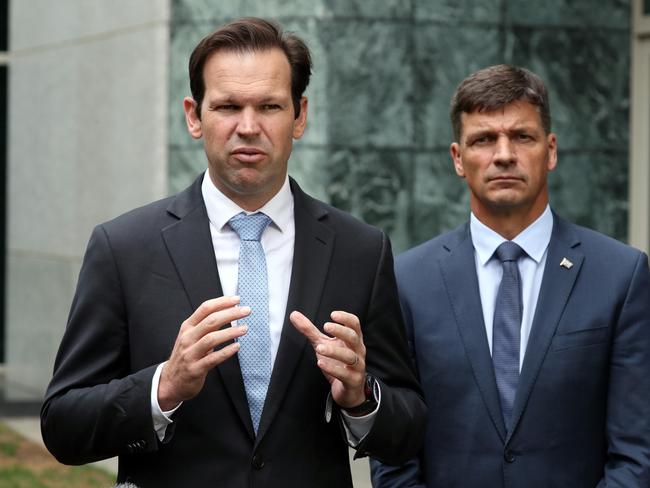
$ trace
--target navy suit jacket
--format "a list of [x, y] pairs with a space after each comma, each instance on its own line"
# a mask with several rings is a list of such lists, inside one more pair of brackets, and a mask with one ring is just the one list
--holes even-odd
[[201, 392], [179, 408], [163, 442], [157, 440], [152, 423], [150, 400], [151, 381], [157, 365], [168, 358], [181, 324], [203, 301], [222, 295], [206, 210], [201, 193], [202, 176], [180, 194], [133, 211], [97, 227], [90, 239], [67, 325], [41, 414], [43, 437], [48, 448], [62, 463], [79, 464], [119, 455], [118, 481], [131, 481], [141, 488], [190, 487], [352, 487], [347, 447], [336, 417], [329, 423], [324, 414], [330, 386], [317, 365], [312, 346], [288, 321], [290, 311], [300, 310], [321, 328], [333, 310], [346, 310], [360, 317], [367, 352], [366, 369], [378, 379], [381, 387], [381, 404], [371, 430], [357, 447], [357, 455], [373, 454], [396, 464], [416, 455], [422, 441], [425, 407], [409, 358], [397, 295], [389, 241], [382, 232], [308, 196], [292, 181], [295, 222], [295, 244], [286, 318], [257, 436], [253, 429], [239, 365], [236, 355], [209, 372]]
[[[512, 413], [513, 427], [509, 432], [504, 426], [482, 312], [472, 243], [468, 224], [406, 252], [396, 260], [396, 276], [410, 344], [428, 406], [425, 446], [419, 457], [396, 469], [373, 462], [374, 487], [488, 488], [582, 488], [648, 488], [650, 484], [650, 277], [646, 255], [613, 239], [555, 217], [542, 284]], [[559, 266], [564, 257], [574, 264], [570, 268]]]

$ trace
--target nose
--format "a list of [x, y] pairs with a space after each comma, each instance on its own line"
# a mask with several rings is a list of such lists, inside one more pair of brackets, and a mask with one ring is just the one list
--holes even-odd
[[502, 135], [497, 139], [494, 152], [493, 159], [495, 164], [508, 165], [513, 164], [516, 160], [516, 152], [511, 140], [507, 136]]
[[252, 107], [247, 107], [242, 110], [240, 114], [240, 118], [237, 127], [237, 133], [242, 137], [249, 137], [254, 136], [258, 134], [260, 130], [259, 123], [257, 119], [257, 115], [255, 111]]

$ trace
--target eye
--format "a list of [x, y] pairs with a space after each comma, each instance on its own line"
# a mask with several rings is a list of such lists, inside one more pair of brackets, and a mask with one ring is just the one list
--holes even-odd
[[477, 136], [470, 141], [470, 145], [486, 145], [494, 141], [495, 137], [491, 135], [487, 134], [485, 135]]
[[260, 106], [261, 110], [265, 112], [269, 112], [276, 111], [281, 109], [281, 106], [278, 104], [264, 104]]
[[226, 112], [226, 113], [230, 112], [234, 112], [238, 110], [240, 106], [233, 104], [221, 104], [214, 107], [213, 110], [220, 112]]
[[523, 142], [527, 142], [533, 140], [533, 137], [529, 134], [524, 132], [516, 134], [516, 138], [517, 140]]

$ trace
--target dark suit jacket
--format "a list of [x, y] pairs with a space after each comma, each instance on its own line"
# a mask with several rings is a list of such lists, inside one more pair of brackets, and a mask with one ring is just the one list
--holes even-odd
[[[427, 242], [398, 257], [395, 265], [399, 291], [409, 337], [428, 407], [425, 447], [420, 458], [398, 469], [372, 463], [375, 487], [408, 487], [423, 484], [430, 488], [582, 488], [604, 487], [643, 488], [650, 486], [650, 278], [646, 255], [619, 242], [555, 217], [540, 293], [514, 405], [512, 431], [505, 432], [482, 313], [473, 248], [468, 225]], [[574, 264], [570, 269], [559, 265], [565, 257]]]
[[[131, 481], [141, 487], [331, 487], [351, 486], [348, 452], [336, 411], [332, 422], [326, 422], [324, 410], [330, 386], [317, 366], [313, 349], [286, 318], [257, 438], [254, 434], [237, 357], [232, 358], [211, 371], [200, 394], [180, 407], [163, 443], [159, 442], [153, 429], [150, 401], [151, 382], [156, 366], [169, 357], [181, 323], [205, 300], [222, 295], [199, 177], [193, 185], [178, 195], [135, 210], [94, 229], [80, 273], [79, 282], [42, 411], [42, 433], [48, 449], [64, 464], [79, 464], [119, 455], [118, 481]], [[367, 370], [378, 378], [381, 388], [381, 405], [372, 429], [359, 445], [357, 455], [373, 454], [389, 462], [401, 462], [415, 454], [421, 443], [425, 412], [420, 390], [411, 367], [396, 292], [389, 241], [383, 233], [305, 195], [292, 180], [295, 209], [295, 250], [287, 311], [300, 310], [321, 328], [332, 310], [343, 309], [360, 316], [367, 353]]]

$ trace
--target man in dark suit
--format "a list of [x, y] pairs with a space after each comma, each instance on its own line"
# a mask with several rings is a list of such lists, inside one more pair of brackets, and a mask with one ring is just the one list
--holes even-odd
[[373, 461], [372, 471], [374, 487], [483, 488], [592, 488], [596, 487], [643, 488], [650, 486], [650, 277], [646, 255], [615, 240], [563, 220], [549, 208], [547, 176], [557, 163], [556, 136], [552, 133], [547, 92], [541, 80], [528, 70], [499, 64], [474, 73], [460, 84], [450, 106], [455, 140], [450, 149], [456, 173], [466, 180], [470, 192], [471, 222], [402, 254], [396, 261], [398, 288], [410, 344], [428, 406], [425, 446], [419, 457], [396, 469]]
[[180, 194], [135, 210], [95, 228], [84, 259], [75, 296], [42, 411], [42, 433], [48, 449], [63, 463], [78, 464], [119, 455], [118, 481], [145, 487], [218, 486], [229, 487], [351, 487], [347, 444], [357, 449], [357, 456], [372, 454], [388, 462], [402, 462], [415, 454], [421, 443], [425, 408], [410, 362], [397, 296], [389, 241], [383, 233], [307, 196], [286, 173], [293, 140], [301, 137], [306, 125], [307, 99], [302, 96], [309, 80], [311, 63], [308, 49], [301, 40], [263, 19], [238, 19], [199, 42], [190, 59], [191, 98], [183, 100], [188, 128], [194, 138], [203, 138], [209, 170]]

